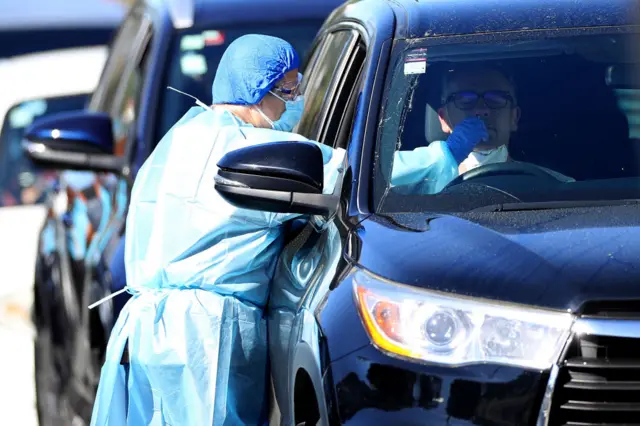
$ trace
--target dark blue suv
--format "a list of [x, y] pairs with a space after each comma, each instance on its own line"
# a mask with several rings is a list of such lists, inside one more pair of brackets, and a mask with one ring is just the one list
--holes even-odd
[[[74, 418], [88, 422], [101, 365], [110, 331], [120, 308], [128, 295], [124, 294], [92, 310], [88, 306], [124, 286], [123, 240], [129, 189], [137, 171], [163, 135], [193, 104], [194, 100], [166, 89], [171, 86], [207, 102], [211, 100], [211, 87], [219, 59], [230, 42], [246, 33], [262, 33], [287, 39], [303, 57], [325, 19], [342, 0], [311, 2], [293, 0], [150, 0], [136, 2], [115, 35], [105, 69], [87, 111], [70, 113], [51, 118], [60, 132], [53, 146], [66, 152], [61, 156], [34, 158], [41, 167], [95, 171], [99, 174], [95, 184], [77, 194], [62, 185], [50, 199], [51, 211], [42, 232], [36, 272], [34, 315], [38, 331], [36, 346], [36, 374], [39, 414], [42, 426], [59, 420], [68, 425]], [[68, 126], [74, 126], [79, 132], [67, 133]]]
[[[640, 407], [640, 103], [639, 2], [634, 0], [576, 1], [361, 0], [349, 2], [331, 15], [316, 38], [303, 83], [308, 106], [297, 131], [309, 138], [349, 152], [343, 183], [333, 195], [322, 195], [322, 166], [316, 147], [293, 144], [263, 144], [235, 152], [218, 163], [226, 179], [215, 182], [216, 189], [232, 203], [248, 208], [313, 215], [314, 221], [292, 223], [290, 239], [279, 261], [270, 300], [269, 333], [272, 378], [281, 424], [410, 425], [610, 425], [638, 423]], [[455, 113], [485, 118], [489, 136], [504, 131], [503, 112], [509, 117], [508, 158], [461, 170], [438, 191], [421, 191], [421, 186], [396, 180], [409, 163], [433, 167], [443, 161], [428, 154], [448, 139]], [[444, 179], [427, 173], [423, 179]]]
[[[322, 195], [323, 166], [316, 146], [303, 143], [271, 143], [238, 150], [218, 163], [225, 178], [210, 183], [230, 202], [247, 208], [303, 214], [288, 224], [287, 243], [278, 261], [269, 304], [269, 338], [273, 397], [272, 424], [339, 425], [617, 425], [638, 423], [640, 384], [640, 159], [639, 1], [635, 0], [535, 0], [510, 3], [498, 0], [353, 0], [333, 11], [316, 38], [304, 73], [305, 114], [296, 131], [313, 140], [348, 151], [348, 163], [333, 195]], [[446, 174], [421, 172], [446, 169], [451, 131], [456, 132], [456, 120], [463, 117], [483, 119], [490, 141], [506, 136], [501, 145], [475, 151]], [[61, 146], [46, 135], [53, 129], [76, 130], [80, 127], [71, 120], [35, 126], [28, 138], [32, 158], [42, 161], [59, 159]], [[68, 143], [83, 153], [85, 163], [106, 164], [111, 158], [84, 148], [89, 137]], [[404, 180], [408, 164], [421, 181]]]

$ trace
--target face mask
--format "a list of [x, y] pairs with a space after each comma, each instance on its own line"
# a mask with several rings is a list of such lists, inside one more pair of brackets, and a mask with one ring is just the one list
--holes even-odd
[[291, 132], [301, 119], [304, 109], [304, 97], [301, 95], [297, 96], [295, 100], [291, 101], [286, 101], [279, 96], [272, 93], [272, 94], [285, 103], [285, 110], [279, 120], [273, 121], [267, 117], [265, 113], [260, 108], [256, 108], [261, 115], [270, 125], [272, 129], [287, 132]]
[[485, 151], [474, 151], [459, 165], [467, 170], [469, 170], [488, 164], [506, 162], [508, 158], [508, 150], [505, 144], [497, 148]]

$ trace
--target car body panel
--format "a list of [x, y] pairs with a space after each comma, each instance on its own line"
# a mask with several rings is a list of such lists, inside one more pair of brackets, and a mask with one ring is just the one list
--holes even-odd
[[635, 0], [586, 0], [566, 1], [544, 0], [528, 0], [509, 3], [507, 8], [504, 0], [471, 1], [467, 0], [420, 0], [396, 2], [402, 8], [404, 13], [398, 13], [399, 18], [405, 18], [395, 34], [398, 39], [501, 32], [527, 30], [551, 30], [561, 28], [601, 27], [637, 24], [637, 20], [640, 15], [640, 6]]
[[368, 345], [331, 364], [330, 373], [336, 398], [336, 424], [353, 425], [397, 425], [450, 424], [463, 425], [486, 424], [532, 424], [537, 415], [537, 406], [542, 398], [542, 390], [548, 378], [548, 373], [504, 366], [478, 365], [451, 369], [429, 364], [409, 363], [382, 354], [375, 347]]
[[[640, 278], [640, 210], [634, 206], [609, 206], [596, 208], [475, 214], [467, 218], [444, 216], [433, 218], [420, 214], [406, 219], [398, 215], [396, 220], [401, 224], [403, 220], [428, 223], [428, 230], [423, 231], [401, 228], [389, 221], [371, 219], [363, 223], [359, 234], [362, 240], [362, 250], [359, 262], [363, 267], [385, 278], [430, 289], [462, 295], [524, 304], [559, 310], [578, 311], [585, 301], [600, 299], [640, 299], [640, 287], [635, 284]], [[391, 240], [395, 242], [392, 247], [383, 243]], [[411, 256], [407, 253], [420, 253], [420, 256]]]

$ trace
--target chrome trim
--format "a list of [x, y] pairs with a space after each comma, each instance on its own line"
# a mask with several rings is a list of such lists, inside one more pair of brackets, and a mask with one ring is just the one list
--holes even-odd
[[578, 318], [575, 322], [572, 331], [579, 335], [583, 334], [627, 338], [640, 338], [640, 320], [601, 319], [587, 318]]
[[549, 417], [551, 409], [553, 395], [555, 388], [556, 383], [560, 368], [557, 364], [554, 364], [551, 369], [548, 382], [546, 388], [541, 406], [536, 423], [536, 426], [547, 426], [549, 423]]
[[[576, 319], [571, 329], [572, 333], [567, 342], [569, 345], [575, 336], [586, 335], [592, 335], [627, 338], [640, 338], [640, 320], [628, 320], [597, 318], [576, 318]], [[560, 368], [559, 364], [553, 364], [541, 406], [538, 415], [536, 422], [536, 426], [548, 426], [551, 411], [553, 396]], [[559, 361], [563, 361], [564, 355]]]
[[123, 159], [110, 154], [86, 153], [66, 151], [57, 151], [48, 147], [46, 144], [38, 141], [32, 141], [25, 138], [22, 140], [21, 145], [31, 159], [46, 161], [50, 163], [57, 162], [70, 166], [68, 168], [72, 168], [71, 165], [77, 166], [82, 170], [90, 169], [91, 170], [99, 169], [103, 171], [108, 171], [114, 173], [121, 173]]

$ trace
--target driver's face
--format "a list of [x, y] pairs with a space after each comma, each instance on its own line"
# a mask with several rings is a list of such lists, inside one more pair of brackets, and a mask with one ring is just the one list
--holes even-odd
[[469, 70], [459, 71], [456, 76], [452, 78], [445, 90], [443, 98], [448, 100], [439, 111], [442, 130], [450, 134], [457, 124], [469, 117], [478, 117], [485, 121], [490, 141], [477, 144], [475, 150], [488, 150], [504, 145], [508, 145], [511, 133], [517, 130], [518, 123], [520, 116], [520, 109], [514, 103], [514, 90], [510, 82], [499, 72], [494, 70], [478, 69], [477, 71]]

